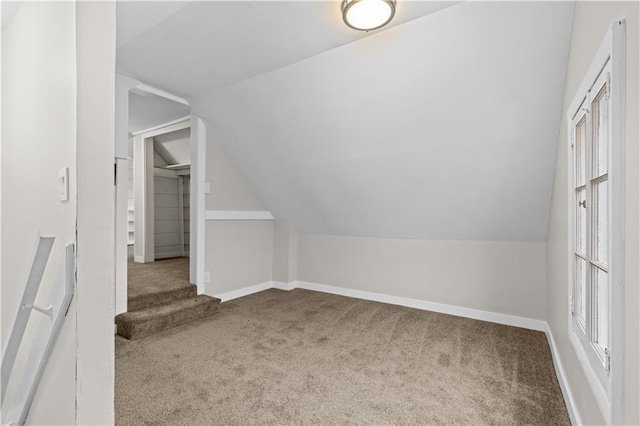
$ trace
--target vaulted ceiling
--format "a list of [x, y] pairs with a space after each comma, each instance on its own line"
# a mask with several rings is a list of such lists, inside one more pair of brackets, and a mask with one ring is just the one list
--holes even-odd
[[541, 241], [545, 239], [573, 11], [573, 2], [466, 2], [458, 4], [398, 1], [398, 14], [393, 26], [371, 33], [354, 32], [341, 23], [339, 2], [242, 2], [118, 4], [118, 67], [121, 72], [189, 99], [196, 112], [204, 118], [218, 141], [275, 217], [289, 218], [304, 232], [402, 238]]

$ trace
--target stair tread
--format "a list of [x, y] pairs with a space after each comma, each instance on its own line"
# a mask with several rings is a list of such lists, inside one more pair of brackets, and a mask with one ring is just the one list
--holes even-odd
[[168, 303], [138, 310], [128, 312], [120, 314], [123, 318], [127, 318], [139, 320], [142, 320], [146, 318], [153, 318], [159, 315], [167, 314], [191, 308], [195, 305], [206, 303], [210, 301], [218, 302], [221, 300], [207, 295], [197, 295], [199, 296], [176, 300]]
[[169, 303], [124, 313], [117, 315], [115, 319], [117, 326], [117, 334], [125, 338], [134, 340], [158, 332], [197, 320], [217, 313], [220, 303], [220, 299], [206, 295], [200, 295], [192, 297], [173, 301]]
[[136, 294], [128, 297], [128, 311], [135, 311], [167, 304], [179, 300], [190, 298], [197, 295], [197, 288], [194, 284], [189, 284], [152, 292]]

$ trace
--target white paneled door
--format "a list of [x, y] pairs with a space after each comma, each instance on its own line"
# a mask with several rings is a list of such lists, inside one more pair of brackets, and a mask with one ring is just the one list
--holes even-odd
[[178, 177], [155, 176], [154, 185], [154, 210], [155, 214], [154, 249], [156, 259], [183, 256], [184, 252], [183, 186], [182, 178]]

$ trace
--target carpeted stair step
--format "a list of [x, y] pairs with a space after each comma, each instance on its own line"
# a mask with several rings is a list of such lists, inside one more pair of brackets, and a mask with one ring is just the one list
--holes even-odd
[[216, 298], [205, 295], [200, 295], [195, 297], [185, 299], [177, 300], [167, 304], [124, 313], [117, 315], [115, 319], [117, 327], [117, 334], [129, 340], [134, 340], [142, 338], [151, 334], [206, 317], [217, 313], [219, 308], [220, 300]]
[[197, 295], [197, 289], [196, 285], [190, 284], [176, 287], [161, 291], [155, 291], [151, 293], [144, 294], [140, 294], [133, 296], [129, 296], [127, 304], [127, 309], [129, 312], [167, 304], [183, 299], [192, 298]]

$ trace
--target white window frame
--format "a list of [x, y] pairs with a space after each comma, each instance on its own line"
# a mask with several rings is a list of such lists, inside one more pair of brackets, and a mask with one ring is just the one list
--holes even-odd
[[[568, 317], [569, 325], [569, 337], [605, 421], [609, 424], [622, 424], [624, 413], [623, 401], [624, 373], [624, 285], [625, 139], [625, 55], [626, 45], [625, 22], [621, 20], [613, 22], [567, 112], [568, 148], [568, 207], [569, 301]], [[608, 216], [609, 260], [608, 264], [609, 312], [609, 346], [608, 355], [592, 342], [592, 330], [587, 319], [586, 334], [581, 323], [574, 314], [576, 303], [574, 298], [576, 258], [575, 250], [576, 232], [574, 147], [575, 125], [584, 114], [584, 108], [590, 109], [592, 100], [598, 93], [605, 82], [609, 85], [609, 107], [608, 180]], [[587, 207], [591, 210], [590, 186], [592, 177], [588, 172], [591, 168], [591, 159], [588, 155], [585, 181], [587, 192]], [[587, 137], [585, 143], [591, 145], [591, 118], [587, 116]], [[589, 240], [586, 244], [587, 265], [592, 253]], [[592, 225], [587, 212], [587, 229]], [[588, 297], [587, 305], [593, 301]]]

